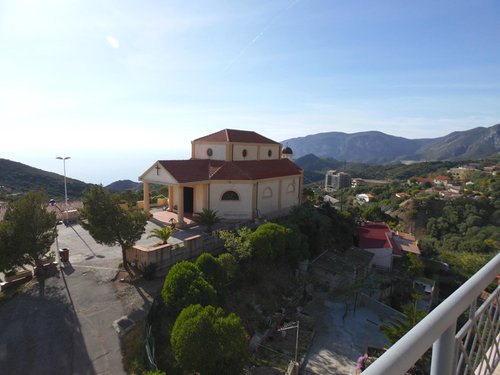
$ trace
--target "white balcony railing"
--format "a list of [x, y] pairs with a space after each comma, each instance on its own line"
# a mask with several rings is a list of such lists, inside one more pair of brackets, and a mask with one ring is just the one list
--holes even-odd
[[[363, 375], [401, 375], [406, 373], [422, 356], [432, 345], [431, 375], [473, 374], [477, 375], [493, 374], [499, 364], [500, 354], [499, 342], [500, 334], [500, 320], [499, 316], [500, 296], [500, 286], [477, 308], [478, 298], [500, 272], [500, 254], [497, 254], [494, 258], [451, 295], [433, 310], [420, 322], [363, 372]], [[457, 320], [469, 307], [469, 320], [457, 331]]]

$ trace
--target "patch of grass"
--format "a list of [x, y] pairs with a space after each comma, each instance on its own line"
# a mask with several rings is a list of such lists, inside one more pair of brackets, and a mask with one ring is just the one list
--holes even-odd
[[13, 286], [6, 290], [0, 292], [0, 306], [1, 306], [6, 303], [12, 298], [16, 296], [18, 294], [23, 290], [25, 289], [27, 284], [21, 284], [19, 285]]
[[121, 348], [123, 359], [123, 365], [127, 374], [143, 375], [147, 370], [145, 364], [146, 356], [144, 342], [145, 341], [144, 330], [145, 325], [144, 320], [140, 320], [121, 340]]

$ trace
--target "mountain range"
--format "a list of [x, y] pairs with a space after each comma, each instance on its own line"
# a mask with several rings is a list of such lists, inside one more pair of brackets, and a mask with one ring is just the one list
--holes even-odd
[[[402, 172], [397, 169], [399, 162], [407, 160], [422, 161], [461, 160], [474, 160], [498, 155], [500, 151], [500, 124], [487, 128], [481, 127], [465, 131], [451, 133], [443, 137], [431, 139], [409, 139], [389, 135], [376, 131], [363, 132], [350, 134], [337, 132], [323, 133], [285, 140], [281, 143], [293, 148], [295, 162], [304, 169], [306, 180], [310, 182], [324, 178], [324, 170], [345, 168], [356, 176], [370, 178], [379, 178], [383, 168], [370, 167], [366, 164], [393, 164], [396, 169], [392, 174], [396, 177], [403, 177], [410, 172], [406, 169]], [[8, 196], [42, 188], [52, 197], [57, 198], [64, 197], [64, 176], [39, 169], [17, 162], [0, 158], [0, 200]], [[69, 199], [81, 197], [84, 191], [91, 185], [68, 177], [67, 182], [68, 195]], [[128, 190], [140, 190], [143, 184], [124, 179], [106, 186], [109, 190], [117, 192]], [[433, 166], [428, 163], [427, 167]]]
[[417, 161], [464, 160], [478, 159], [494, 155], [500, 152], [500, 124], [489, 127], [480, 127], [465, 131], [458, 131], [439, 138], [417, 139], [410, 139], [390, 135], [377, 131], [358, 132], [350, 134], [341, 132], [329, 132], [284, 140], [281, 143], [290, 147], [293, 151], [295, 160], [310, 153], [322, 158], [332, 158], [339, 160], [352, 162], [385, 164], [394, 163], [410, 160]]

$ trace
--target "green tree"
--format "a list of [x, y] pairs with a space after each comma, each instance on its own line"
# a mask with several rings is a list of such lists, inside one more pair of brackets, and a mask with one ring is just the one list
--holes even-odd
[[256, 259], [266, 262], [267, 261], [275, 261], [283, 260], [286, 254], [287, 246], [289, 242], [288, 239], [291, 234], [291, 230], [282, 225], [274, 223], [266, 223], [259, 226], [250, 236], [252, 245]]
[[[415, 302], [407, 305], [403, 308], [404, 316], [396, 317], [386, 323], [380, 324], [380, 329], [386, 337], [391, 345], [395, 343], [406, 334], [428, 314], [425, 310], [418, 310]], [[431, 356], [431, 352], [429, 349], [417, 362], [408, 373], [415, 374], [428, 374]]]
[[308, 251], [312, 255], [318, 254], [326, 248], [332, 241], [332, 237], [330, 229], [331, 225], [331, 221], [327, 216], [320, 213], [314, 207], [304, 206], [294, 207], [286, 220], [286, 224], [295, 225], [299, 228], [300, 232], [306, 236], [309, 247]]
[[243, 261], [252, 257], [253, 251], [251, 240], [251, 235], [252, 231], [246, 226], [237, 229], [236, 231], [226, 230], [221, 230], [217, 233], [222, 240], [226, 249], [234, 256], [237, 261]]
[[202, 212], [196, 213], [194, 214], [194, 218], [195, 222], [206, 227], [206, 230], [209, 234], [212, 230], [212, 227], [219, 222], [220, 222], [220, 218], [218, 216], [216, 211], [211, 209], [203, 208]]
[[217, 260], [225, 270], [228, 280], [229, 281], [230, 281], [235, 277], [238, 270], [238, 264], [234, 256], [230, 253], [223, 253], [218, 256]]
[[199, 304], [189, 306], [182, 310], [177, 318], [171, 333], [171, 342], [175, 357], [184, 371], [197, 372], [202, 375], [222, 374], [241, 374], [245, 363], [248, 357], [247, 344], [247, 336], [239, 318], [232, 313], [225, 317], [223, 309], [210, 306], [203, 307]]
[[409, 279], [413, 280], [414, 278], [422, 275], [425, 267], [423, 262], [420, 256], [410, 253], [406, 253], [403, 258], [403, 266]]
[[186, 261], [182, 261], [172, 266], [165, 279], [164, 285], [162, 289], [162, 297], [168, 311], [172, 316], [176, 316], [181, 310], [189, 305], [195, 304], [208, 305], [215, 305], [217, 300], [216, 297], [216, 292], [213, 286], [203, 278], [201, 272], [192, 262]]
[[123, 265], [127, 271], [129, 270], [126, 258], [126, 250], [135, 244], [141, 237], [144, 232], [148, 217], [146, 213], [140, 210], [124, 210], [119, 207], [119, 198], [112, 195], [101, 186], [94, 186], [83, 196], [83, 207], [80, 211], [84, 218], [81, 222], [82, 227], [87, 230], [96, 242], [109, 246], [120, 245], [122, 252]]
[[21, 266], [26, 264], [30, 264], [39, 268], [41, 259], [49, 250], [56, 237], [56, 214], [47, 212], [48, 198], [44, 192], [29, 192], [23, 197], [9, 204], [3, 220], [0, 224], [0, 269], [6, 270], [16, 266]]
[[214, 286], [217, 291], [222, 292], [223, 287], [227, 280], [227, 274], [225, 270], [218, 260], [212, 255], [208, 253], [202, 253], [197, 259], [195, 264], [202, 274], [204, 278], [208, 281]]
[[404, 316], [396, 317], [386, 323], [381, 324], [380, 328], [388, 340], [391, 345], [392, 345], [396, 342], [410, 330], [420, 321], [424, 318], [427, 314], [425, 310], [418, 310], [415, 303], [410, 303], [403, 308]]
[[167, 244], [167, 242], [170, 237], [176, 229], [169, 226], [164, 227], [152, 229], [151, 234], [147, 237], [150, 238], [156, 238], [162, 241], [162, 244]]

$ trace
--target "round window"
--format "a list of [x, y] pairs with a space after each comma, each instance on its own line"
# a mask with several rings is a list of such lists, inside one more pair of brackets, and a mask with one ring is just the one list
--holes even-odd
[[268, 157], [271, 157], [272, 155], [272, 150], [270, 150], [272, 149], [268, 150]]
[[208, 148], [206, 152], [207, 152], [207, 154], [209, 157], [213, 155], [213, 150], [210, 148]]

